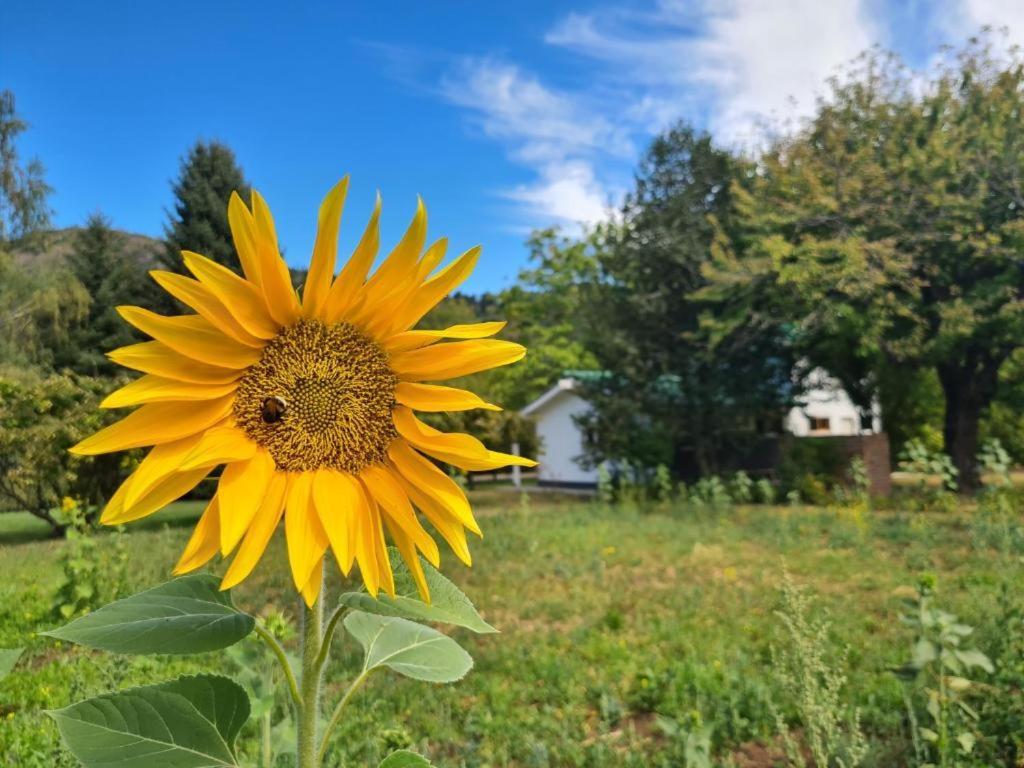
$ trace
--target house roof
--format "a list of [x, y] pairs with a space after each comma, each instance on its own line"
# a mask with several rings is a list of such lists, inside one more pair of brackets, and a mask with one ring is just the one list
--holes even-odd
[[559, 379], [557, 383], [520, 411], [520, 415], [525, 416], [530, 416], [535, 414], [544, 407], [563, 393], [573, 391], [577, 386], [577, 378], [572, 375]]

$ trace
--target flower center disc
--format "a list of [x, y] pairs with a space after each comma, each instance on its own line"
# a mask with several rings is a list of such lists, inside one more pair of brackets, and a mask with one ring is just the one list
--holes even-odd
[[[327, 467], [355, 474], [367, 466], [385, 460], [390, 443], [397, 436], [392, 418], [397, 380], [382, 349], [346, 322], [329, 326], [317, 320], [300, 320], [269, 342], [262, 355], [240, 380], [233, 409], [236, 424], [271, 454], [280, 470], [299, 472]], [[267, 419], [268, 401], [275, 416]]]

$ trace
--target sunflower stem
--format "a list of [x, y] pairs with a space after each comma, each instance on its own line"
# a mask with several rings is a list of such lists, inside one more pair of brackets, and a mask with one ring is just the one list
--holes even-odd
[[302, 702], [302, 706], [298, 713], [297, 738], [297, 768], [320, 768], [320, 759], [317, 753], [317, 733], [319, 724], [322, 666], [319, 662], [323, 636], [324, 603], [322, 590], [311, 608], [305, 605], [305, 601], [301, 601], [303, 622], [301, 650], [302, 654], [302, 672], [300, 693]]

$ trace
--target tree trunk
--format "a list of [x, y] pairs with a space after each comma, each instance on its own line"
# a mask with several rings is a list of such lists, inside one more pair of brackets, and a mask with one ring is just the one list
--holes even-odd
[[959, 474], [958, 479], [961, 491], [965, 493], [975, 490], [979, 484], [977, 461], [979, 422], [983, 411], [987, 408], [995, 394], [999, 365], [995, 361], [987, 360], [981, 364], [952, 366], [938, 366], [937, 373], [944, 393], [945, 403], [944, 428], [943, 433], [945, 450], [950, 457]]

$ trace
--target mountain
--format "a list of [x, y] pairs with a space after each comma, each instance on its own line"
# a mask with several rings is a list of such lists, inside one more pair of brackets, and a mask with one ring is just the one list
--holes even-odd
[[[15, 245], [13, 249], [14, 259], [20, 263], [43, 266], [63, 260], [70, 252], [75, 238], [82, 228], [78, 227], [69, 227], [38, 234], [27, 243]], [[144, 235], [116, 230], [123, 239], [125, 251], [139, 260], [146, 268], [158, 267], [158, 258], [165, 248], [162, 240]]]

